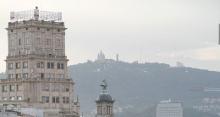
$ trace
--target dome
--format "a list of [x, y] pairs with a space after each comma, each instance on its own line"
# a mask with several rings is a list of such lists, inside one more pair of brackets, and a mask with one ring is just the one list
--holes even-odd
[[102, 102], [106, 102], [113, 103], [114, 101], [110, 95], [108, 94], [100, 94], [97, 101], [96, 100], [97, 103]]

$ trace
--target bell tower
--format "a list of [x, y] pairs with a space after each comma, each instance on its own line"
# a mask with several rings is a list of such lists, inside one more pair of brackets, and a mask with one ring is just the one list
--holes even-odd
[[110, 94], [108, 92], [108, 88], [107, 90], [108, 86], [106, 80], [103, 80], [100, 86], [101, 86], [102, 90], [97, 100], [96, 99], [97, 112], [96, 117], [114, 117], [113, 108], [114, 101]]

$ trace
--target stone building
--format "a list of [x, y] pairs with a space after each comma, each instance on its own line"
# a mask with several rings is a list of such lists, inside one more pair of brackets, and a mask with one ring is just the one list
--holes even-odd
[[183, 108], [181, 103], [179, 102], [174, 101], [170, 100], [164, 100], [166, 101], [162, 101], [157, 105], [156, 112], [156, 117], [183, 117]]
[[44, 109], [44, 117], [61, 117], [65, 116], [72, 117], [79, 116], [79, 102], [74, 99], [74, 82], [68, 75], [67, 64], [68, 60], [65, 54], [65, 31], [66, 29], [63, 21], [62, 20], [62, 14], [58, 12], [39, 11], [37, 7], [33, 10], [29, 11], [15, 12], [11, 12], [10, 21], [7, 28], [8, 34], [8, 55], [6, 59], [6, 69], [7, 79], [0, 79], [0, 104], [7, 106], [8, 105], [12, 105], [17, 108], [31, 108]]
[[96, 99], [97, 112], [96, 117], [114, 117], [113, 107], [114, 101], [110, 94], [108, 92], [107, 86], [108, 86], [105, 80], [104, 79], [101, 85], [100, 85], [102, 88], [102, 90], [97, 100]]

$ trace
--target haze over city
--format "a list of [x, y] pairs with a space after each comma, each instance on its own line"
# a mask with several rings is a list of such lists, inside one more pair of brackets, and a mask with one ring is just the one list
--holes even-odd
[[69, 64], [75, 64], [87, 61], [89, 59], [94, 60], [101, 49], [107, 55], [107, 58], [115, 59], [116, 54], [120, 54], [120, 60], [131, 62], [137, 60], [141, 62], [158, 62], [167, 63], [173, 65], [178, 61], [182, 62], [186, 66], [220, 71], [220, 46], [218, 45], [218, 41], [220, 17], [220, 0], [159, 0], [61, 0], [63, 1], [53, 0], [0, 0], [1, 7], [0, 10], [1, 17], [0, 24], [1, 45], [0, 56], [0, 71], [5, 72], [5, 61], [7, 54], [7, 33], [5, 29], [9, 20], [10, 11], [21, 11], [34, 8], [36, 5], [41, 10], [58, 11], [62, 11], [65, 24], [68, 29], [66, 31], [66, 53], [69, 59]]

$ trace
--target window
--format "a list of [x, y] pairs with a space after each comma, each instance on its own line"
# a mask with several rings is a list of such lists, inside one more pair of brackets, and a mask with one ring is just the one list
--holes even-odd
[[55, 92], [59, 92], [60, 90], [59, 84], [57, 82], [56, 84], [52, 84], [52, 91]]
[[63, 103], [65, 104], [69, 103], [69, 97], [63, 97]]
[[57, 69], [64, 69], [64, 64], [62, 63], [57, 63]]
[[54, 69], [54, 63], [51, 63], [51, 69]]
[[55, 78], [55, 74], [53, 73], [48, 73], [47, 77], [50, 78]]
[[40, 64], [41, 68], [44, 68], [44, 62], [41, 62]]
[[44, 78], [44, 73], [42, 73], [40, 74], [41, 78]]
[[16, 69], [19, 69], [20, 67], [20, 63], [16, 63]]
[[50, 69], [51, 67], [50, 62], [47, 63], [47, 68]]
[[51, 39], [46, 39], [46, 44], [47, 46], [51, 45]]
[[52, 62], [48, 62], [47, 64], [47, 68], [50, 69], [54, 69], [54, 63]]
[[107, 114], [111, 114], [111, 106], [107, 106]]
[[23, 68], [28, 68], [28, 62], [23, 62]]
[[2, 92], [7, 92], [8, 90], [8, 89], [7, 85], [2, 85]]
[[13, 63], [8, 63], [8, 69], [13, 69]]
[[8, 99], [6, 97], [2, 97], [2, 100], [6, 101]]
[[69, 88], [66, 88], [66, 92], [69, 92]]
[[66, 103], [69, 103], [69, 97], [66, 97]]
[[8, 99], [12, 100], [15, 100], [15, 97], [13, 96]]
[[52, 97], [52, 103], [55, 103], [56, 102], [56, 98], [54, 97]]
[[19, 45], [21, 45], [21, 39], [19, 39]]
[[39, 47], [41, 45], [41, 41], [40, 38], [36, 38], [37, 44]]
[[62, 42], [60, 38], [58, 38], [55, 40], [55, 44], [56, 48], [62, 48], [63, 46], [62, 47], [63, 42], [63, 40]]
[[64, 64], [62, 62], [61, 67], [61, 69], [64, 69]]
[[40, 63], [37, 63], [37, 68], [41, 68]]
[[42, 83], [42, 91], [49, 91], [49, 84], [48, 83], [44, 83], [43, 85]]
[[49, 96], [42, 96], [42, 102], [45, 103], [49, 103]]
[[19, 91], [23, 90], [22, 89], [22, 85], [17, 84], [16, 86], [16, 90]]
[[57, 78], [64, 78], [64, 74], [57, 74]]
[[65, 105], [66, 101], [66, 97], [63, 97], [63, 102]]
[[44, 68], [44, 62], [38, 62], [37, 64], [37, 68]]
[[59, 97], [56, 97], [56, 103], [57, 103], [61, 102], [59, 101]]
[[60, 101], [59, 102], [59, 97], [52, 97], [52, 103], [59, 103]]
[[17, 100], [22, 100], [22, 96], [17, 96]]
[[10, 79], [13, 78], [13, 74], [8, 74], [8, 78]]
[[63, 92], [69, 92], [69, 86], [67, 85], [61, 85], [61, 88]]
[[26, 78], [24, 79], [28, 78], [28, 73], [23, 73], [23, 78]]
[[15, 85], [11, 85], [9, 86], [10, 92], [14, 92], [15, 90]]
[[60, 63], [57, 63], [57, 69], [60, 69], [61, 68]]
[[16, 78], [21, 78], [21, 74], [16, 74]]

